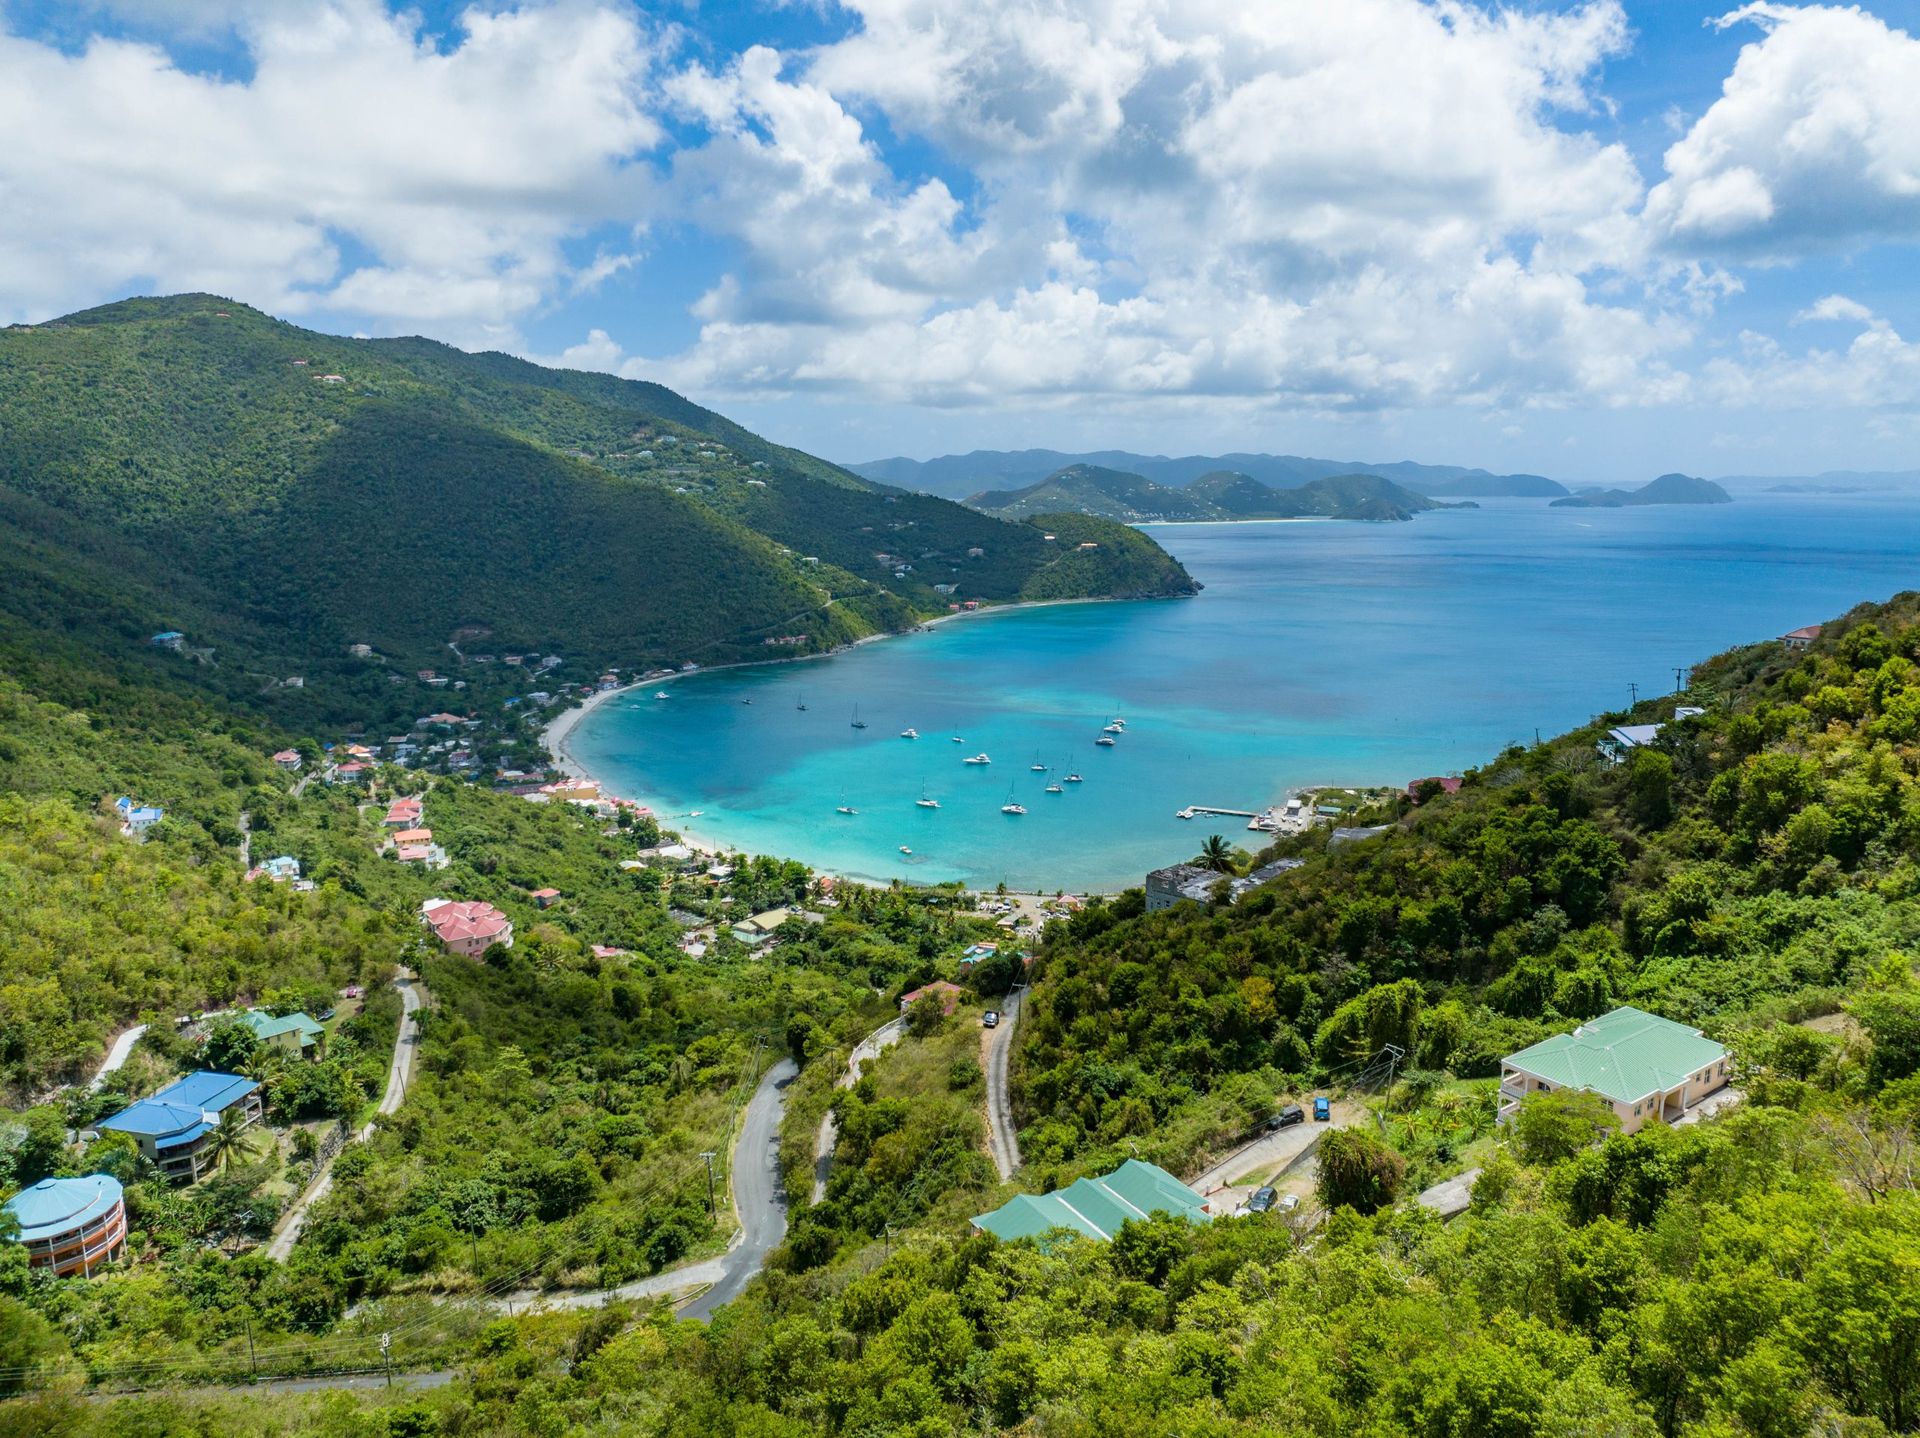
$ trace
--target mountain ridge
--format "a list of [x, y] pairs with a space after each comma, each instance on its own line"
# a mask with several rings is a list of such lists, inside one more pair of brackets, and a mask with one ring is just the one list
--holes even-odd
[[1020, 518], [1047, 510], [1066, 509], [1132, 524], [1159, 522], [1211, 522], [1314, 517], [1363, 521], [1402, 521], [1429, 510], [1472, 506], [1448, 505], [1416, 493], [1378, 475], [1354, 474], [1330, 476], [1279, 489], [1241, 472], [1220, 470], [1198, 477], [1182, 489], [1158, 484], [1137, 474], [1084, 464], [1066, 467], [1023, 489], [981, 492], [967, 499], [969, 506], [1007, 518]]

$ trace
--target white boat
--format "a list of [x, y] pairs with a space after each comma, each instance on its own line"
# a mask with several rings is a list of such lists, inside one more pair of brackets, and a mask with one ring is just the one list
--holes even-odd
[[1116, 720], [1104, 726], [1104, 732], [1110, 734], [1119, 734], [1124, 732], [1126, 726], [1120, 721]]
[[857, 808], [848, 805], [842, 804], [836, 810], [839, 814], [851, 816], [859, 814]]
[[1076, 772], [1071, 772], [1066, 777], [1065, 782], [1075, 784], [1084, 782], [1082, 776]]
[[667, 691], [662, 690], [655, 693], [654, 698], [657, 700], [664, 700], [670, 697]]
[[912, 855], [913, 852], [911, 848], [905, 845], [901, 845], [899, 848], [899, 852], [904, 855]]
[[1115, 745], [1115, 740], [1111, 735], [1103, 734], [1095, 740], [1097, 746], [1107, 747], [1111, 747]]
[[1031, 772], [1042, 773], [1047, 771], [1048, 766], [1041, 761], [1037, 754], [1034, 761], [1030, 766]]
[[1001, 813], [1016, 816], [1024, 815], [1028, 812], [1026, 808], [1016, 802], [1009, 802], [1001, 807]]
[[965, 742], [962, 736], [952, 736], [951, 741], [956, 744], [961, 744]]
[[1058, 782], [1050, 782], [1045, 788], [1045, 792], [1052, 794], [1059, 794], [1064, 792], [1062, 785]]
[[917, 730], [911, 727], [901, 732], [900, 737], [907, 739], [912, 739], [917, 740], [920, 736]]
[[922, 794], [915, 802], [917, 807], [936, 809], [940, 808], [939, 801], [928, 796], [923, 785]]
[[852, 717], [850, 723], [850, 727], [859, 730], [863, 730], [868, 727], [866, 723], [859, 718], [857, 703], [853, 708]]
[[992, 762], [990, 758], [986, 753], [983, 752], [964, 759], [963, 763], [970, 765], [987, 765]]

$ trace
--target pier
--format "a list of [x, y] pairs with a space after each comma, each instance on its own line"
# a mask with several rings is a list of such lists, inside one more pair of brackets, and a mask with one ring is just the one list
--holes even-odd
[[1257, 817], [1256, 811], [1248, 811], [1226, 808], [1198, 805], [1191, 805], [1177, 812], [1177, 817], [1184, 820], [1190, 820], [1200, 815], [1209, 815], [1246, 818], [1250, 820]]

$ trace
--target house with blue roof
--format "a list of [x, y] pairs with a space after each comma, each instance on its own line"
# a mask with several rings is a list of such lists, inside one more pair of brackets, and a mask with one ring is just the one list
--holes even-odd
[[50, 1269], [58, 1278], [77, 1273], [86, 1276], [125, 1253], [126, 1225], [122, 1185], [110, 1175], [97, 1174], [76, 1178], [45, 1178], [12, 1196], [3, 1208], [19, 1224], [15, 1240], [27, 1248], [29, 1267]]
[[122, 833], [130, 838], [143, 839], [148, 831], [164, 817], [164, 810], [160, 807], [141, 804], [129, 796], [121, 796], [115, 800], [115, 809], [122, 821]]
[[212, 1156], [206, 1153], [206, 1140], [229, 1109], [239, 1109], [243, 1129], [259, 1121], [265, 1114], [260, 1084], [239, 1075], [203, 1071], [188, 1075], [97, 1125], [101, 1132], [124, 1132], [133, 1138], [142, 1154], [176, 1182], [196, 1182], [211, 1168]]

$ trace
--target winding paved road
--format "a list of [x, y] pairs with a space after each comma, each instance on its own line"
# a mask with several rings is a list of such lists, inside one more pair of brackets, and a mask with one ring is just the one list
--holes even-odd
[[[395, 979], [395, 986], [401, 995], [403, 1010], [384, 1092], [375, 1117], [393, 1114], [400, 1107], [410, 1082], [418, 1044], [418, 1026], [415, 1016], [421, 1005], [421, 986], [415, 976], [404, 972]], [[325, 1169], [288, 1212], [266, 1251], [268, 1258], [278, 1262], [287, 1261], [303, 1228], [310, 1208], [330, 1192], [332, 1160]], [[373, 1132], [375, 1121], [368, 1121], [355, 1136], [356, 1141], [364, 1142]]]
[[[842, 1089], [850, 1088], [857, 1082], [864, 1067], [886, 1049], [899, 1042], [905, 1033], [905, 1018], [896, 1018], [867, 1035], [852, 1049], [846, 1070], [835, 1086]], [[837, 1144], [837, 1123], [830, 1109], [822, 1118], [816, 1137], [815, 1168], [811, 1202], [818, 1203], [824, 1199], [833, 1154]]]
[[1007, 1077], [1013, 1036], [1025, 991], [1024, 984], [1007, 994], [1000, 1009], [1000, 1022], [996, 1028], [983, 1031], [984, 1067], [986, 1080], [986, 1112], [989, 1150], [1001, 1182], [1009, 1179], [1022, 1163], [1010, 1102]]
[[786, 1204], [778, 1167], [778, 1139], [786, 1089], [799, 1072], [791, 1058], [783, 1058], [766, 1071], [747, 1105], [732, 1157], [733, 1202], [741, 1225], [729, 1252], [610, 1289], [545, 1293], [525, 1291], [491, 1302], [494, 1308], [518, 1312], [600, 1307], [610, 1302], [655, 1297], [704, 1286], [704, 1290], [679, 1310], [679, 1316], [706, 1321], [719, 1306], [733, 1299], [762, 1268], [766, 1254], [785, 1236]]

